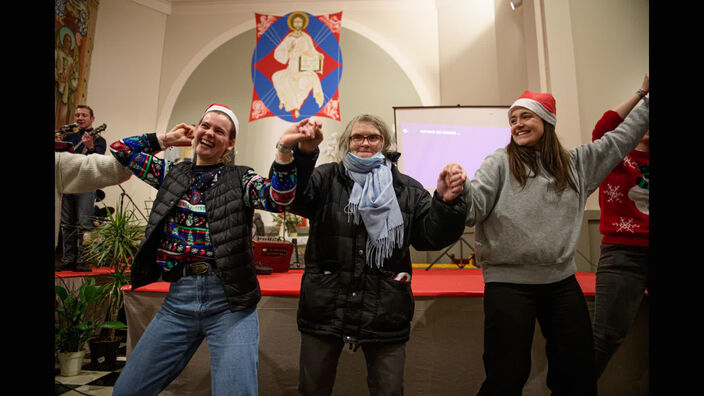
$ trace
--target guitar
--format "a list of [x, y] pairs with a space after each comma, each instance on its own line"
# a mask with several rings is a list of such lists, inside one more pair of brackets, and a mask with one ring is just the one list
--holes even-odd
[[[82, 140], [75, 144], [69, 142], [59, 141], [55, 140], [55, 152], [66, 151], [71, 153], [75, 152], [77, 148], [83, 144]], [[62, 137], [71, 133], [75, 133], [79, 132], [77, 124], [70, 124], [61, 128]], [[91, 136], [94, 137], [105, 131], [107, 127], [106, 124], [101, 124], [101, 125], [86, 133]], [[59, 136], [59, 133], [56, 133], [56, 136]]]

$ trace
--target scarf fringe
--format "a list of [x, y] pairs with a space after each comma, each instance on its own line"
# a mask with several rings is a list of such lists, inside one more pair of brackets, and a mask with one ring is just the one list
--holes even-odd
[[394, 249], [402, 247], [403, 243], [403, 233], [404, 229], [403, 224], [390, 229], [388, 237], [380, 238], [375, 241], [367, 238], [367, 249], [366, 258], [367, 264], [371, 267], [375, 266], [380, 270], [383, 266], [384, 259], [391, 257]]
[[354, 224], [359, 224], [361, 218], [358, 210], [359, 204], [357, 203], [348, 202], [344, 209], [344, 214], [345, 212], [348, 216], [348, 222], [349, 222], [351, 218]]

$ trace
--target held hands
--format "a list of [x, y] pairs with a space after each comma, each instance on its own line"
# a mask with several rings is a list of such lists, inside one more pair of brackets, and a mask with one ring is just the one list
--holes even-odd
[[322, 131], [322, 125], [320, 121], [312, 119], [305, 119], [286, 128], [279, 140], [282, 146], [290, 147], [298, 143], [298, 149], [305, 153], [311, 153], [322, 141], [324, 137]]
[[166, 148], [174, 146], [191, 146], [194, 133], [195, 127], [184, 123], [180, 123], [172, 128], [170, 131], [164, 134], [158, 134], [157, 136], [163, 148]]
[[436, 190], [444, 202], [450, 202], [458, 197], [463, 192], [463, 184], [466, 179], [466, 172], [458, 163], [452, 163], [445, 166], [438, 177]]

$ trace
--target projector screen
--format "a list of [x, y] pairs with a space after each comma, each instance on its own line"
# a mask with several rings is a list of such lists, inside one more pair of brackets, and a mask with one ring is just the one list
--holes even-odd
[[499, 148], [506, 146], [510, 140], [510, 131], [507, 114], [509, 106], [449, 106], [445, 107], [394, 107], [395, 128], [398, 151], [402, 154], [399, 160], [399, 170], [419, 181], [427, 189], [432, 190], [436, 188], [438, 175], [447, 163], [456, 162], [464, 168], [468, 178], [472, 178], [485, 158]]

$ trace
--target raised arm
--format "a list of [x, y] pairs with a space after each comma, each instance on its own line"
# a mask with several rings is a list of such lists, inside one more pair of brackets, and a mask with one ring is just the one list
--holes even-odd
[[[251, 171], [244, 176], [242, 182], [248, 197], [245, 201], [248, 206], [273, 212], [280, 212], [288, 209], [295, 197], [298, 183], [298, 170], [293, 156], [294, 146], [298, 150], [314, 151], [323, 139], [321, 124], [317, 121], [306, 119], [298, 123], [290, 125], [282, 134], [276, 145], [275, 158], [270, 169], [269, 177], [266, 179]], [[310, 176], [306, 174], [306, 180]]]
[[628, 114], [630, 113], [640, 100], [644, 98], [649, 92], [649, 75], [646, 73], [640, 89], [631, 95], [625, 100], [614, 108], [612, 110], [616, 112], [621, 118], [625, 119]]
[[62, 193], [80, 193], [94, 190], [126, 181], [132, 174], [113, 157], [99, 154], [81, 155], [83, 154], [73, 154], [66, 152], [57, 152], [55, 155], [55, 181], [57, 192]]
[[451, 202], [461, 194], [463, 190], [463, 185], [466, 179], [466, 173], [460, 165], [455, 163], [452, 163], [445, 166], [438, 177], [436, 190], [441, 198], [446, 202]]
[[110, 150], [113, 156], [124, 166], [128, 167], [132, 173], [153, 187], [158, 189], [163, 181], [165, 174], [168, 170], [169, 162], [154, 155], [169, 147], [176, 146], [190, 146], [193, 135], [193, 126], [182, 123], [172, 128], [169, 132], [163, 134], [149, 133], [118, 140], [110, 145]]
[[584, 192], [588, 195], [595, 191], [604, 179], [618, 163], [624, 159], [630, 152], [634, 150], [649, 128], [649, 105], [644, 103], [633, 110], [619, 126], [596, 141], [578, 147], [572, 151], [575, 156], [575, 165], [582, 176]]
[[425, 189], [418, 188], [420, 196], [413, 218], [414, 224], [412, 228], [411, 243], [416, 250], [438, 250], [456, 241], [462, 235], [465, 225], [466, 201], [461, 194], [466, 177], [464, 169], [458, 164], [453, 163], [445, 166], [438, 176], [436, 192], [431, 196]]
[[649, 75], [646, 74], [642, 83], [641, 88], [629, 96], [623, 101], [613, 108], [605, 112], [601, 119], [597, 123], [593, 131], [592, 140], [596, 140], [600, 138], [606, 133], [613, 130], [620, 124], [639, 102], [642, 99], [649, 93]]

